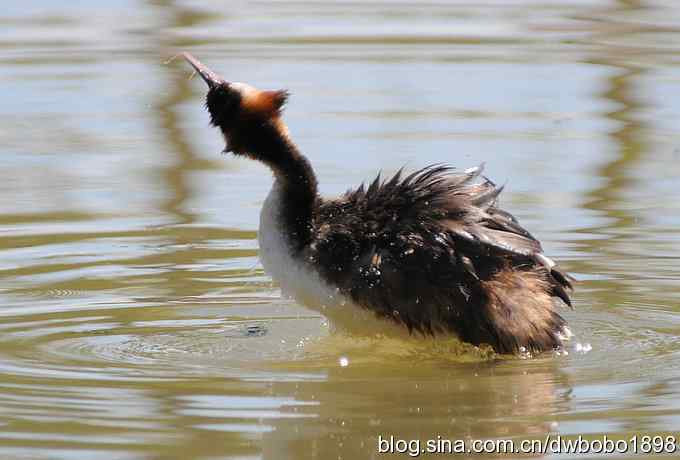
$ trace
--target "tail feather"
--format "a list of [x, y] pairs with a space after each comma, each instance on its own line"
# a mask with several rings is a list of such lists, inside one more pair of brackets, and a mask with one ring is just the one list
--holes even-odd
[[483, 284], [486, 300], [483, 311], [490, 339], [496, 343], [490, 343], [496, 349], [502, 352], [516, 352], [522, 349], [533, 351], [544, 351], [561, 348], [567, 321], [558, 313], [553, 291], [557, 285], [550, 282], [541, 270], [520, 271], [509, 269], [500, 272]]

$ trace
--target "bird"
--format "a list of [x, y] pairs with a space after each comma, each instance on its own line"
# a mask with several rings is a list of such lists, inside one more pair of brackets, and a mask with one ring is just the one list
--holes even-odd
[[540, 242], [509, 213], [498, 205], [502, 188], [483, 175], [484, 164], [462, 170], [437, 163], [407, 174], [402, 169], [391, 177], [364, 184], [333, 199], [320, 197], [315, 170], [293, 141], [282, 116], [290, 93], [284, 90], [261, 90], [247, 84], [227, 81], [186, 51], [183, 57], [208, 86], [205, 102], [211, 124], [224, 134], [225, 152], [261, 162], [273, 172], [273, 185], [261, 209], [258, 236], [261, 262], [266, 272], [279, 283], [282, 293], [308, 306], [371, 312], [377, 317], [394, 323], [410, 334], [429, 336], [449, 335], [476, 346], [489, 346], [500, 354], [535, 353], [561, 349], [572, 334], [559, 308], [572, 305], [573, 278], [544, 253]]

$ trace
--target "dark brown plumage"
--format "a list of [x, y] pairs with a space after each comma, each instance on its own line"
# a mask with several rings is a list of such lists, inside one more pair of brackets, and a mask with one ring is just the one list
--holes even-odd
[[262, 162], [273, 170], [280, 190], [280, 229], [292, 259], [303, 265], [355, 304], [424, 334], [453, 333], [465, 341], [478, 345], [486, 343], [499, 352], [508, 353], [524, 349], [539, 351], [561, 347], [566, 323], [557, 310], [560, 303], [572, 304], [567, 291], [572, 288], [569, 277], [544, 255], [540, 243], [509, 213], [499, 208], [498, 197], [502, 189], [481, 175], [482, 166], [461, 172], [442, 165], [434, 165], [405, 176], [400, 172], [384, 182], [379, 177], [369, 185], [347, 193], [333, 201], [318, 197], [316, 178], [310, 164], [291, 141], [279, 113], [288, 93], [259, 91], [245, 85], [226, 82], [189, 55], [184, 55], [210, 86], [207, 102], [213, 124], [222, 130], [229, 150]]
[[312, 242], [305, 250], [325, 279], [349, 294], [356, 303], [402, 323], [408, 328], [427, 333], [451, 331], [464, 340], [475, 344], [488, 343], [500, 352], [512, 352], [521, 348], [543, 350], [561, 346], [560, 334], [566, 323], [557, 312], [555, 298], [571, 303], [566, 291], [571, 285], [566, 276], [543, 256], [540, 243], [508, 213], [498, 208], [496, 202], [500, 189], [487, 179], [479, 180], [481, 166], [460, 174], [445, 166], [431, 166], [402, 178], [400, 173], [382, 184], [378, 178], [368, 187], [349, 192], [338, 200], [321, 203], [312, 224], [314, 230]]

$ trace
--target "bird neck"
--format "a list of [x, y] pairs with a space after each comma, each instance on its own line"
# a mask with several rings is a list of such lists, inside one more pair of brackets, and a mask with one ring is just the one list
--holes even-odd
[[311, 239], [313, 213], [318, 205], [317, 179], [311, 165], [308, 160], [298, 149], [289, 137], [287, 130], [282, 123], [277, 123], [264, 132], [258, 143], [261, 147], [262, 151], [253, 151], [251, 155], [268, 166], [273, 171], [275, 178], [274, 188], [277, 195], [277, 213], [279, 217], [278, 222], [293, 252], [299, 252]]

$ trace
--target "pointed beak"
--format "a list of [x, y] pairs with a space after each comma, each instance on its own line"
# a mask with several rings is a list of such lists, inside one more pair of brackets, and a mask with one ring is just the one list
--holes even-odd
[[202, 78], [206, 83], [210, 89], [225, 83], [225, 80], [206, 66], [199, 61], [189, 53], [185, 52], [181, 54], [185, 59], [195, 70]]

